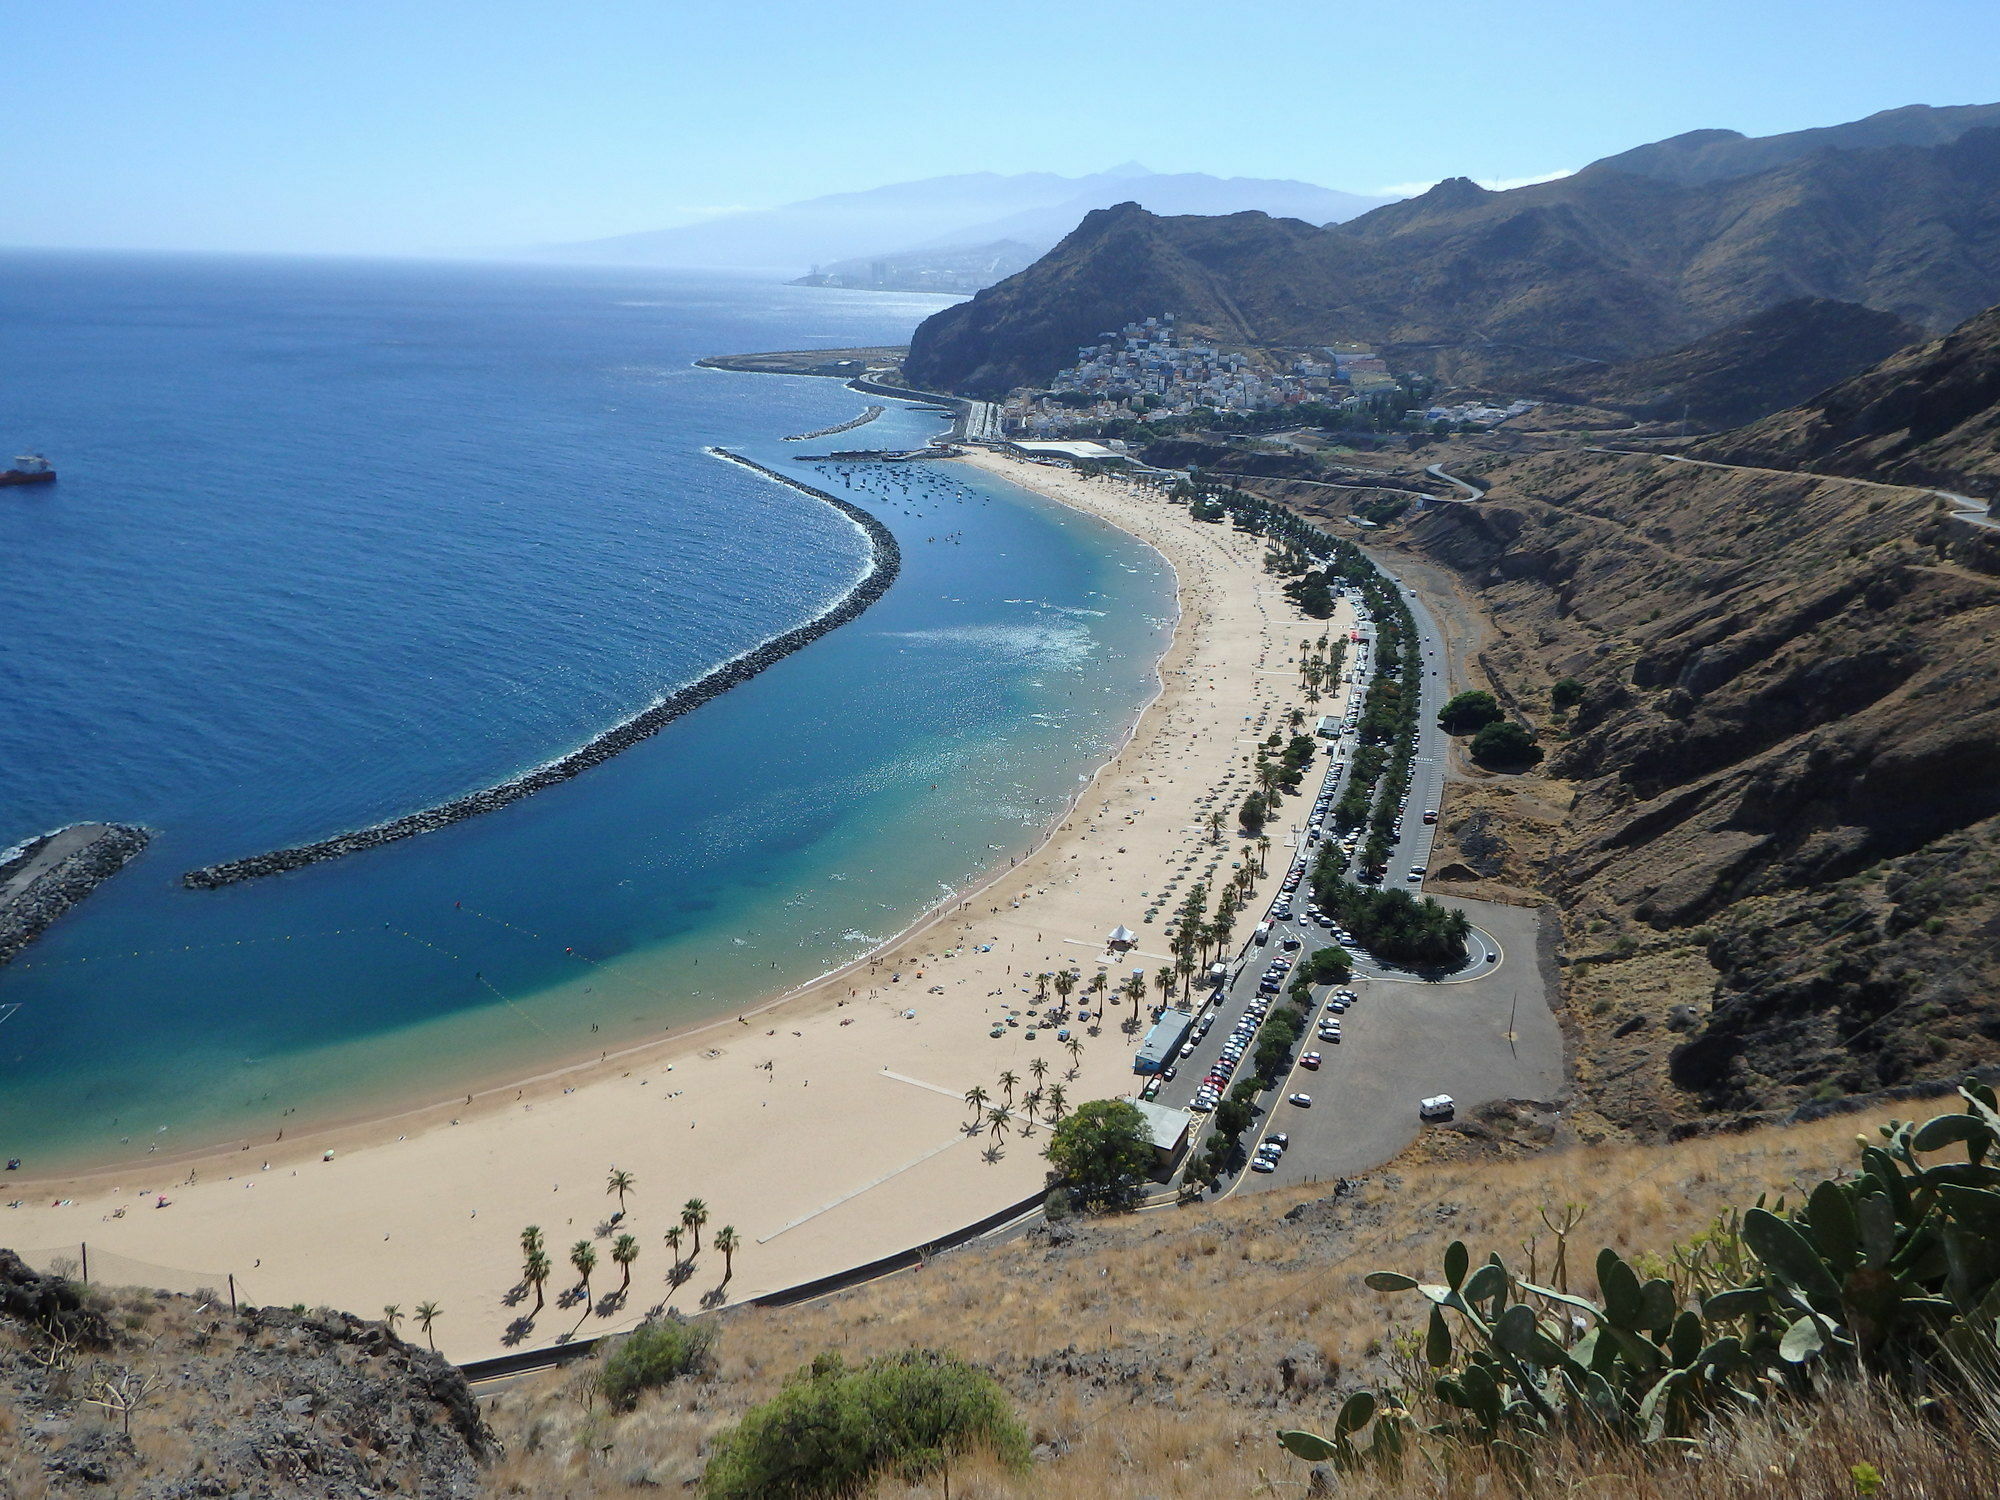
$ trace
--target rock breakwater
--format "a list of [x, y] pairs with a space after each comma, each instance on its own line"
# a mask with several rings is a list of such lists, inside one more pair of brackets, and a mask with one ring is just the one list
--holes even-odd
[[0, 965], [5, 965], [63, 914], [144, 848], [152, 835], [146, 828], [130, 825], [92, 823], [72, 825], [28, 840], [0, 860]]
[[845, 422], [785, 438], [786, 442], [800, 442], [849, 431], [871, 422], [883, 415], [887, 408], [879, 404], [871, 404], [859, 415]]
[[191, 870], [181, 876], [185, 886], [204, 890], [294, 870], [432, 831], [503, 806], [576, 776], [626, 750], [696, 708], [754, 676], [823, 635], [857, 617], [885, 593], [901, 570], [900, 547], [892, 533], [874, 516], [853, 503], [722, 448], [708, 448], [709, 455], [739, 465], [832, 506], [860, 528], [870, 541], [871, 558], [866, 572], [846, 594], [814, 618], [718, 666], [700, 678], [601, 733], [576, 750], [501, 783], [401, 817], [322, 840]]

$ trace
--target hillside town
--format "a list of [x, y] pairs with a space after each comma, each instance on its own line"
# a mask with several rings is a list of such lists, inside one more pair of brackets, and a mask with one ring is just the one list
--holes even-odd
[[[1078, 346], [1075, 363], [1057, 373], [1044, 391], [1019, 391], [1001, 406], [1005, 432], [1022, 437], [1056, 436], [1089, 425], [1138, 416], [1154, 423], [1188, 417], [1200, 411], [1243, 414], [1304, 405], [1352, 411], [1377, 398], [1392, 397], [1403, 387], [1376, 351], [1360, 344], [1333, 344], [1302, 351], [1228, 350], [1201, 338], [1183, 338], [1170, 312], [1101, 335], [1099, 344]], [[1413, 409], [1407, 414], [1425, 421], [1487, 427], [1532, 408], [1533, 402], [1516, 402], [1505, 408], [1476, 403]]]

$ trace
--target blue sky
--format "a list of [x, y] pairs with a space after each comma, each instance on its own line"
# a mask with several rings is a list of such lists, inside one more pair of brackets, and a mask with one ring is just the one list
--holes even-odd
[[0, 126], [0, 240], [19, 245], [412, 253], [491, 249], [661, 227], [722, 206], [757, 206], [947, 172], [1051, 170], [1077, 175], [1135, 158], [1158, 170], [1295, 178], [1362, 192], [1465, 174], [1496, 183], [1534, 178], [1685, 129], [1720, 125], [1761, 134], [1851, 119], [1888, 106], [2000, 101], [2000, 4], [1993, 0], [1673, 0], [1651, 4], [1532, 0], [1399, 4], [1040, 0], [974, 5], [769, 0], [0, 0], [10, 79]]

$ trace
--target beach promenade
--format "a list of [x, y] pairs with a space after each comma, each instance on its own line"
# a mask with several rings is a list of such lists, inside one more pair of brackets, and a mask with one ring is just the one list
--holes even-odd
[[[1051, 1031], [1005, 1026], [1006, 1012], [1038, 1006], [1035, 974], [1069, 968], [1118, 982], [1171, 961], [1162, 927], [1142, 918], [1171, 879], [1168, 906], [1211, 870], [1219, 882], [1252, 853], [1233, 828], [1254, 745], [1296, 704], [1298, 640], [1327, 628], [1300, 618], [1261, 567], [1264, 543], [1128, 488], [980, 452], [964, 460], [1102, 518], [1157, 546], [1177, 572], [1180, 618], [1162, 665], [1162, 692], [1044, 845], [867, 960], [763, 1010], [450, 1106], [334, 1130], [297, 1129], [199, 1157], [64, 1181], [10, 1178], [0, 1240], [35, 1258], [89, 1243], [93, 1256], [235, 1275], [238, 1296], [253, 1302], [325, 1304], [372, 1316], [387, 1304], [438, 1303], [437, 1345], [459, 1361], [630, 1326], [664, 1302], [686, 1311], [791, 1285], [930, 1240], [1038, 1190], [1048, 1129], [1018, 1106], [1023, 1093], [1060, 1084], [1068, 1106], [1133, 1090], [1130, 1002], [1117, 1002], [1097, 1035], [1073, 1022], [1074, 1058]], [[587, 1239], [597, 1248], [596, 1295], [618, 1288], [612, 1237], [629, 1231], [639, 1242], [629, 1295], [605, 1317], [558, 1303], [574, 1282], [568, 1247]], [[506, 1299], [521, 1278], [520, 1230], [539, 1225], [554, 1262], [544, 1309]], [[676, 1288], [664, 1236], [693, 1197], [708, 1206], [700, 1256]], [[964, 1095], [977, 1086], [1006, 1108], [1010, 1071], [1016, 1108], [1004, 1124], [974, 1119]], [[634, 1177], [621, 1224], [605, 1182], [614, 1167]], [[1135, 953], [1107, 954], [1104, 937], [1121, 922], [1139, 934]], [[725, 1224], [737, 1232], [731, 1277], [712, 1241]], [[1276, 852], [1249, 909], [1267, 900], [1285, 860]]]

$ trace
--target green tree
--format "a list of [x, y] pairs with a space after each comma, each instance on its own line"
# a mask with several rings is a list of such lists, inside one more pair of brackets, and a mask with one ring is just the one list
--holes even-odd
[[838, 1354], [825, 1353], [794, 1375], [774, 1399], [750, 1410], [739, 1425], [719, 1440], [702, 1479], [707, 1500], [824, 1500], [873, 1493], [883, 1480], [914, 1487], [937, 1474], [948, 1497], [952, 1464], [967, 1453], [984, 1451], [1009, 1470], [1026, 1471], [1030, 1444], [1000, 1385], [990, 1375], [950, 1353], [910, 1348], [850, 1369]]
[[1268, 817], [1268, 806], [1262, 791], [1253, 791], [1244, 800], [1239, 810], [1238, 817], [1240, 826], [1247, 832], [1254, 835], [1261, 835]]
[[680, 1248], [685, 1238], [685, 1230], [678, 1224], [669, 1228], [662, 1236], [677, 1266], [680, 1261]]
[[631, 1172], [612, 1168], [609, 1173], [607, 1183], [607, 1192], [617, 1195], [619, 1210], [622, 1216], [626, 1206], [626, 1195], [635, 1188], [635, 1182]]
[[983, 1087], [976, 1085], [965, 1093], [964, 1099], [969, 1108], [973, 1111], [975, 1121], [979, 1118], [991, 1097]]
[[1119, 1205], [1136, 1198], [1153, 1161], [1153, 1150], [1144, 1117], [1128, 1100], [1094, 1100], [1079, 1106], [1075, 1113], [1055, 1127], [1045, 1153], [1060, 1181], [1086, 1204]]
[[1559, 680], [1552, 686], [1550, 696], [1552, 707], [1560, 713], [1582, 702], [1585, 692], [1584, 684], [1571, 676]]
[[1007, 1107], [1011, 1108], [1014, 1092], [1020, 1081], [1017, 1075], [1011, 1069], [1002, 1071], [996, 1082], [1005, 1090]]
[[579, 1274], [585, 1301], [589, 1300], [591, 1277], [597, 1264], [597, 1256], [594, 1246], [587, 1240], [579, 1240], [573, 1244], [569, 1254], [570, 1262]]
[[1049, 1066], [1044, 1059], [1037, 1057], [1029, 1063], [1029, 1073], [1037, 1085], [1041, 1084], [1049, 1070]]
[[620, 1234], [613, 1243], [610, 1257], [621, 1269], [622, 1277], [620, 1290], [621, 1294], [629, 1288], [632, 1264], [638, 1256], [640, 1247], [636, 1237], [630, 1234]]
[[403, 1316], [400, 1306], [396, 1304], [387, 1304], [383, 1309], [382, 1321], [391, 1335], [395, 1334]]
[[737, 1233], [732, 1226], [725, 1225], [714, 1235], [714, 1245], [725, 1257], [725, 1266], [724, 1283], [733, 1277], [733, 1253], [741, 1244]]
[[1066, 1106], [1066, 1095], [1061, 1083], [1049, 1086], [1047, 1091], [1046, 1110], [1046, 1118], [1052, 1123], [1058, 1123], [1063, 1119]]
[[545, 1284], [552, 1269], [552, 1264], [546, 1252], [538, 1246], [524, 1258], [524, 1278], [535, 1292], [535, 1314], [539, 1313], [545, 1305]]
[[433, 1333], [434, 1325], [443, 1310], [433, 1301], [427, 1300], [418, 1304], [414, 1310], [414, 1315], [427, 1340], [429, 1347], [435, 1352], [435, 1345]]
[[1511, 767], [1529, 764], [1539, 757], [1539, 748], [1530, 732], [1518, 723], [1502, 721], [1483, 727], [1473, 738], [1471, 748], [1472, 757], [1482, 765], [1494, 767]]
[[1060, 1004], [1066, 1007], [1079, 982], [1080, 976], [1076, 970], [1066, 969], [1056, 973], [1053, 982]]
[[1445, 705], [1439, 716], [1439, 723], [1447, 732], [1458, 735], [1473, 733], [1503, 718], [1499, 704], [1491, 693], [1483, 690], [1468, 690], [1455, 695]]
[[704, 1201], [698, 1198], [692, 1198], [684, 1204], [681, 1214], [681, 1223], [692, 1232], [691, 1256], [698, 1256], [700, 1251], [700, 1232], [703, 1225], [707, 1222], [709, 1210]]

